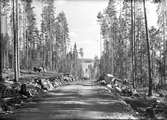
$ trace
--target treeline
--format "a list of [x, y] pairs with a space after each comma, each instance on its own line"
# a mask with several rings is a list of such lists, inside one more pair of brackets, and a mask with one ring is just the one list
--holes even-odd
[[[166, 84], [166, 73], [167, 65], [166, 60], [167, 48], [167, 34], [166, 36], [167, 28], [166, 30], [167, 24], [167, 18], [166, 14], [167, 10], [167, 4], [166, 0], [156, 1], [148, 1], [153, 2], [158, 6], [157, 12], [158, 16], [158, 27], [151, 26], [153, 27], [148, 28], [147, 21], [147, 8], [145, 0], [135, 1], [137, 0], [121, 0], [123, 1], [110, 0], [107, 7], [103, 12], [99, 12], [97, 16], [99, 23], [101, 27], [101, 34], [103, 38], [103, 42], [104, 50], [102, 51], [102, 55], [100, 61], [100, 72], [110, 73], [122, 79], [126, 79], [130, 80], [134, 87], [145, 87], [149, 85], [150, 91], [149, 93], [151, 96], [151, 92], [153, 85], [157, 84], [161, 86]], [[122, 6], [118, 12], [118, 6]]]
[[[47, 70], [73, 74], [75, 76], [82, 75], [82, 69], [80, 63], [78, 59], [79, 54], [84, 51], [79, 52], [75, 43], [71, 48], [70, 44], [69, 31], [68, 23], [64, 12], [56, 13], [56, 7], [53, 0], [37, 1], [42, 9], [41, 17], [41, 21], [37, 19], [34, 8], [33, 4], [34, 0], [6, 0], [1, 3], [1, 13], [2, 11], [1, 17], [4, 17], [6, 20], [6, 31], [3, 35], [2, 46], [3, 47], [1, 52], [2, 54], [2, 68], [4, 69], [9, 68], [14, 70], [19, 73], [20, 69], [32, 70], [34, 66], [39, 67], [43, 67]], [[36, 22], [40, 22], [40, 27], [38, 27], [39, 23]], [[75, 72], [79, 70], [81, 72]]]

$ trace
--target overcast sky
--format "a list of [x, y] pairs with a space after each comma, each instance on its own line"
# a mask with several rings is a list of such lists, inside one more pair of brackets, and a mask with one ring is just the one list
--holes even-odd
[[[94, 58], [94, 56], [98, 55], [99, 57], [100, 51], [100, 46], [99, 48], [100, 42], [100, 29], [99, 25], [97, 21], [97, 17], [96, 17], [99, 11], [103, 11], [107, 6], [108, 2], [108, 0], [56, 0], [55, 2], [56, 10], [57, 13], [63, 11], [65, 12], [69, 26], [71, 42], [71, 45], [73, 45], [76, 41], [78, 48], [83, 48], [84, 52], [84, 58]], [[149, 26], [156, 25], [157, 18], [156, 15], [156, 9], [155, 5], [148, 3], [147, 2], [148, 21]], [[35, 11], [39, 21], [40, 19], [41, 9], [39, 6], [39, 4], [35, 3], [34, 6], [36, 7], [35, 10]]]

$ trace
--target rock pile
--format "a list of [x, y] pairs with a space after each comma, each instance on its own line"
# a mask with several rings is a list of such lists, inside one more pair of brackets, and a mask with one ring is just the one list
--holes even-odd
[[10, 82], [12, 81], [7, 81], [3, 83], [0, 84], [0, 113], [8, 112], [11, 111], [28, 100], [36, 96], [39, 96], [48, 91], [50, 91], [60, 86], [66, 85], [70, 82], [74, 81], [74, 79], [72, 75], [66, 74], [59, 74], [59, 75], [52, 77], [43, 78], [41, 77], [37, 77], [33, 79], [26, 81], [28, 82], [19, 81], [18, 83]]
[[[107, 87], [113, 93], [114, 93], [119, 96], [128, 104], [140, 115], [141, 119], [162, 119], [167, 118], [167, 103], [165, 100], [160, 102], [157, 97], [152, 96], [154, 97], [149, 97], [145, 94], [144, 94], [138, 90], [132, 88], [132, 85], [126, 80], [121, 80], [117, 78], [112, 75], [105, 74], [105, 76], [101, 76], [97, 81], [98, 83]], [[164, 95], [165, 97], [165, 93], [161, 91], [159, 92], [164, 93], [163, 97]], [[102, 78], [104, 79], [101, 79]]]

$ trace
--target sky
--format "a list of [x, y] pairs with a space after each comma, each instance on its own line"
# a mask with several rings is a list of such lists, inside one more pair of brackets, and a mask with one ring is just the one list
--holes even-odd
[[[63, 11], [65, 12], [69, 26], [71, 45], [72, 47], [75, 42], [76, 42], [78, 49], [81, 48], [83, 48], [84, 56], [84, 58], [93, 58], [96, 56], [100, 56], [100, 27], [97, 21], [97, 17], [98, 12], [102, 11], [107, 7], [108, 1], [109, 0], [56, 0], [55, 3], [56, 9], [56, 13]], [[157, 18], [156, 15], [156, 9], [155, 5], [151, 4], [152, 3], [147, 3], [148, 24], [150, 26], [156, 25]], [[34, 3], [35, 8], [35, 12], [37, 16], [38, 20], [40, 20], [41, 8], [37, 3]]]

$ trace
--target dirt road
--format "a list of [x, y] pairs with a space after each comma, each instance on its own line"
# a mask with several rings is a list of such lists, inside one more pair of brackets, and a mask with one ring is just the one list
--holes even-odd
[[10, 116], [10, 119], [15, 120], [46, 120], [67, 119], [118, 119], [129, 119], [129, 118], [133, 119], [135, 118], [132, 114], [132, 109], [123, 101], [120, 98], [113, 94], [109, 92], [109, 90], [102, 86], [95, 85], [93, 81], [88, 80], [86, 81], [82, 81], [76, 82], [66, 86], [60, 87], [54, 90], [55, 91], [50, 91], [45, 97], [34, 100], [32, 102], [28, 103], [19, 109], [14, 112], [15, 113]]

